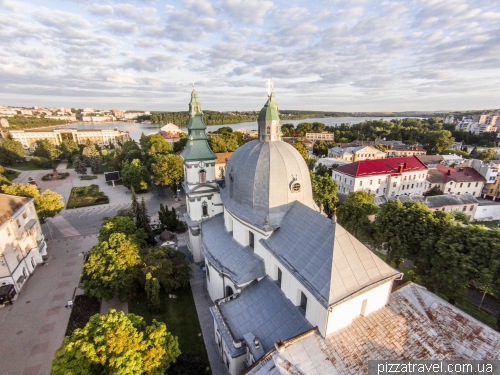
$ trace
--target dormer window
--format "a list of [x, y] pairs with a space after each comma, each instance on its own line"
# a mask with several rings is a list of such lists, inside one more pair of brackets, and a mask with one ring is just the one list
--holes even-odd
[[202, 169], [202, 170], [199, 171], [199, 182], [201, 183], [205, 183], [206, 181], [206, 171]]

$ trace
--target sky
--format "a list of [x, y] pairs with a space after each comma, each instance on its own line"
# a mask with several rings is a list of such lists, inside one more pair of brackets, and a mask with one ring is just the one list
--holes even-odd
[[500, 108], [500, 0], [415, 0], [393, 1], [363, 0], [186, 0], [172, 1], [150, 0], [123, 1], [117, 0], [0, 0], [0, 105], [72, 107], [81, 108], [178, 111], [187, 110], [193, 79], [203, 108], [214, 110], [259, 110], [267, 99], [267, 79], [271, 79], [280, 109], [343, 111], [471, 110]]

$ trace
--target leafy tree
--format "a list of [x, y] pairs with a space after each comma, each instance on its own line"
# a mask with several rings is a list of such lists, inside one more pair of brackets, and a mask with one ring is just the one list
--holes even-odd
[[190, 264], [185, 258], [183, 253], [167, 247], [153, 247], [145, 250], [144, 254], [142, 256], [142, 272], [145, 277], [149, 273], [154, 277], [158, 279], [161, 285], [166, 292], [170, 292], [180, 288], [188, 287], [189, 283], [189, 280], [192, 274], [192, 268]]
[[104, 220], [99, 233], [99, 242], [108, 241], [111, 235], [117, 233], [122, 233], [126, 235], [136, 243], [139, 247], [143, 247], [146, 243], [147, 236], [142, 228], [137, 228], [136, 224], [130, 217], [120, 216], [114, 216]]
[[76, 173], [82, 175], [86, 175], [87, 173], [87, 168], [86, 164], [78, 157], [76, 155], [75, 158], [73, 160], [73, 166]]
[[139, 217], [140, 211], [140, 205], [137, 199], [137, 197], [133, 188], [131, 188], [131, 204], [130, 208], [133, 214], [133, 218], [137, 223]]
[[132, 188], [136, 191], [143, 191], [147, 189], [148, 185], [148, 176], [146, 167], [144, 167], [139, 159], [135, 159], [131, 162], [125, 161], [121, 174], [124, 185], [130, 189]]
[[100, 156], [94, 156], [88, 158], [88, 164], [91, 168], [92, 173], [95, 174], [103, 173], [104, 169], [103, 168], [103, 158]]
[[146, 233], [150, 233], [151, 232], [150, 223], [150, 219], [145, 202], [144, 197], [142, 197], [139, 207], [139, 211], [138, 211], [136, 223], [137, 227], [143, 229]]
[[313, 198], [316, 203], [323, 205], [329, 214], [338, 200], [337, 191], [338, 187], [336, 182], [332, 178], [328, 176], [318, 175], [311, 172], [310, 173], [313, 194]]
[[312, 125], [312, 132], [319, 133], [324, 132], [326, 128], [326, 125], [323, 123], [318, 122], [314, 122]]
[[38, 140], [34, 143], [36, 144], [34, 154], [32, 155], [48, 159], [52, 161], [58, 158], [61, 154], [61, 152], [59, 148], [46, 139], [40, 139], [42, 140]]
[[281, 126], [281, 130], [284, 136], [290, 136], [294, 133], [295, 129], [295, 127], [294, 125], [290, 123], [286, 123]]
[[220, 135], [214, 135], [209, 138], [208, 142], [212, 150], [217, 153], [224, 152], [232, 152], [236, 150], [240, 145], [238, 141], [240, 135], [242, 141], [242, 134], [238, 132], [239, 133], [227, 133]]
[[7, 185], [11, 185], [11, 183], [7, 177], [5, 175], [1, 174], [0, 175], [0, 190], [2, 186]]
[[117, 211], [116, 216], [126, 217], [131, 219], [132, 221], [134, 218], [134, 214], [130, 208], [125, 208], [127, 209], [121, 209]]
[[423, 140], [424, 148], [432, 154], [439, 154], [444, 150], [448, 148], [453, 144], [454, 140], [450, 131], [444, 130], [437, 130], [435, 131], [430, 131], [424, 136]]
[[61, 152], [61, 157], [66, 159], [71, 162], [73, 157], [79, 154], [80, 150], [78, 145], [75, 141], [67, 139], [66, 139], [59, 145], [59, 149]]
[[114, 374], [118, 375], [137, 374], [164, 374], [180, 354], [177, 337], [168, 332], [165, 324], [154, 320], [151, 325], [147, 326], [142, 317], [131, 313], [125, 314], [112, 309], [104, 315], [95, 314], [83, 329], [76, 329], [71, 336], [66, 336], [61, 346], [56, 352], [51, 371], [52, 375], [91, 375]]
[[338, 164], [334, 164], [328, 167], [329, 166], [324, 165], [321, 163], [319, 163], [315, 170], [315, 174], [318, 175], [328, 176], [331, 177], [332, 175], [332, 170], [338, 167], [339, 166]]
[[145, 163], [149, 168], [154, 161], [159, 157], [168, 155], [172, 153], [173, 151], [172, 147], [163, 137], [158, 134], [152, 134], [147, 136], [147, 141], [146, 146], [143, 150], [145, 155]]
[[41, 195], [36, 185], [18, 183], [14, 183], [9, 186], [3, 186], [3, 190], [5, 194], [8, 194], [26, 197], [30, 197], [35, 198], [34, 204], [38, 217], [43, 223], [47, 217], [53, 217], [57, 214], [64, 208], [64, 204], [62, 201], [62, 196], [50, 190], [45, 190]]
[[146, 277], [145, 288], [148, 300], [148, 305], [151, 311], [155, 312], [159, 312], [161, 308], [160, 298], [159, 294], [160, 290], [160, 286], [159, 282], [157, 278], [152, 277], [151, 273], [147, 272]]
[[444, 155], [450, 155], [455, 154], [461, 156], [462, 156], [465, 158], [469, 158], [470, 156], [467, 152], [460, 150], [455, 150], [445, 149], [439, 154]]
[[182, 133], [181, 132], [179, 141], [175, 142], [174, 145], [174, 152], [182, 151], [185, 147], [187, 142], [187, 137], [185, 133]]
[[496, 149], [492, 148], [488, 148], [482, 151], [474, 150], [472, 154], [471, 155], [472, 158], [479, 159], [487, 161], [495, 158], [496, 154]]
[[123, 301], [127, 300], [129, 295], [133, 291], [137, 273], [136, 271], [141, 263], [141, 259], [139, 255], [139, 248], [132, 238], [127, 238], [127, 235], [122, 233], [115, 233], [110, 235], [108, 241], [100, 242], [91, 249], [87, 260], [84, 264], [81, 279], [85, 293], [100, 299], [109, 300], [116, 296]]
[[378, 211], [378, 207], [374, 204], [375, 196], [366, 192], [359, 191], [351, 193], [343, 204], [337, 209], [337, 217], [338, 223], [359, 240], [363, 242], [369, 242], [372, 237], [372, 224], [369, 219], [369, 215], [375, 215]]
[[428, 191], [423, 194], [425, 196], [432, 196], [443, 195], [444, 193], [438, 186], [434, 186]]
[[54, 164], [53, 163], [50, 159], [42, 157], [34, 156], [29, 160], [32, 162], [38, 167], [43, 169], [47, 169], [52, 168]]
[[313, 126], [313, 124], [309, 123], [299, 123], [297, 126], [296, 131], [301, 134], [300, 135], [304, 136], [306, 132], [312, 132]]
[[309, 158], [307, 151], [304, 145], [301, 141], [297, 141], [292, 144], [292, 145], [301, 155], [304, 159], [305, 160], [307, 161]]
[[87, 139], [85, 146], [82, 151], [83, 160], [84, 162], [87, 166], [91, 166], [90, 161], [91, 158], [95, 158], [100, 157], [100, 154], [96, 147], [94, 143], [92, 143], [90, 139]]
[[152, 178], [153, 182], [158, 185], [170, 186], [178, 184], [182, 178], [184, 173], [183, 166], [183, 161], [181, 157], [177, 155], [173, 154], [167, 155], [160, 155], [156, 157], [152, 165], [151, 164]]
[[170, 212], [167, 206], [163, 206], [160, 202], [160, 209], [158, 212], [159, 220], [164, 228], [170, 231], [174, 231], [185, 228], [182, 221], [178, 220], [176, 212], [174, 206]]
[[15, 162], [25, 159], [26, 154], [24, 149], [20, 142], [14, 141], [9, 139], [5, 139], [0, 145], [0, 163], [10, 166]]

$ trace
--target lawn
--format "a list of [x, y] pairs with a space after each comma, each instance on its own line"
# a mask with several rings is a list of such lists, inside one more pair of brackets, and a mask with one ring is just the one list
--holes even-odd
[[[34, 170], [40, 170], [53, 169], [51, 168], [45, 168], [37, 166], [32, 160], [28, 160], [30, 161], [22, 162], [18, 162], [14, 163], [8, 167], [10, 167], [16, 169], [25, 171]], [[59, 161], [54, 161], [54, 168], [55, 166], [56, 168], [59, 163]]]
[[80, 175], [80, 180], [93, 180], [98, 178], [98, 176], [94, 175], [82, 175], [81, 177]]
[[204, 344], [203, 337], [199, 335], [201, 331], [192, 293], [190, 287], [172, 292], [178, 297], [174, 299], [168, 298], [168, 294], [162, 292], [161, 296], [162, 308], [162, 312], [157, 315], [153, 314], [148, 310], [147, 303], [147, 298], [145, 292], [139, 294], [129, 302], [129, 312], [142, 316], [149, 325], [153, 318], [157, 320], [166, 323], [168, 331], [178, 337], [180, 349], [182, 353], [190, 352], [201, 358], [204, 367], [209, 367], [209, 363]]
[[7, 169], [5, 174], [6, 178], [10, 181], [12, 181], [16, 178], [22, 173], [20, 172], [11, 170]]
[[95, 205], [105, 204], [109, 203], [109, 199], [104, 193], [99, 191], [98, 185], [89, 185], [91, 186], [80, 187], [76, 187], [72, 188], [70, 196], [67, 205], [67, 209], [72, 208], [83, 207]]

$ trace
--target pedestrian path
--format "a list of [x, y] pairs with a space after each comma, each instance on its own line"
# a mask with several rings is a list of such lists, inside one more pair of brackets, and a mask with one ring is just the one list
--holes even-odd
[[193, 263], [193, 276], [190, 281], [192, 291], [202, 332], [205, 345], [209, 359], [212, 372], [212, 374], [223, 375], [229, 374], [218, 352], [214, 334], [214, 323], [213, 318], [208, 308], [213, 304], [210, 299], [206, 290], [205, 281], [205, 274], [198, 265]]

